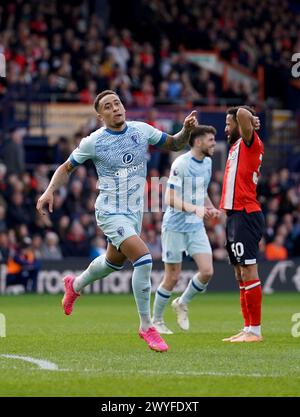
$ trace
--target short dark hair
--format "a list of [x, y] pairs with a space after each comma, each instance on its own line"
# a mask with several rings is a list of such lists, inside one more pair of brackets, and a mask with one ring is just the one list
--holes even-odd
[[115, 91], [111, 90], [105, 90], [103, 91], [97, 95], [94, 101], [94, 107], [96, 111], [97, 112], [98, 112], [98, 108], [100, 100], [107, 95], [113, 94], [119, 97], [117, 93]]
[[240, 106], [232, 107], [228, 108], [227, 112], [226, 113], [227, 115], [231, 115], [236, 122], [237, 119], [237, 111], [241, 108], [248, 110], [252, 115], [256, 115], [256, 113], [254, 109], [249, 106], [245, 105], [244, 106]]
[[32, 239], [28, 236], [27, 236], [23, 238], [20, 244], [20, 248], [23, 249], [25, 249], [31, 247], [32, 243]]
[[189, 144], [192, 148], [194, 145], [195, 139], [199, 136], [203, 136], [210, 133], [214, 135], [215, 136], [217, 132], [215, 128], [213, 126], [205, 125], [199, 125], [192, 130], [189, 141]]

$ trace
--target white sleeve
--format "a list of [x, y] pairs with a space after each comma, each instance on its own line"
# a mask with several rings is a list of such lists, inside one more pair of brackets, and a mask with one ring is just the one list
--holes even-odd
[[171, 167], [170, 174], [169, 178], [167, 182], [168, 187], [172, 189], [177, 188], [177, 189], [182, 188], [183, 184], [184, 176], [184, 167], [182, 161], [177, 158], [173, 163]]
[[147, 136], [148, 140], [148, 144], [151, 145], [161, 146], [165, 142], [167, 137], [167, 133], [163, 132], [156, 128], [146, 123], [140, 122], [140, 126], [143, 131], [143, 133]]
[[74, 166], [82, 164], [86, 161], [90, 159], [93, 159], [95, 155], [95, 143], [92, 139], [91, 135], [82, 139], [79, 145], [71, 154], [69, 158], [69, 159]]

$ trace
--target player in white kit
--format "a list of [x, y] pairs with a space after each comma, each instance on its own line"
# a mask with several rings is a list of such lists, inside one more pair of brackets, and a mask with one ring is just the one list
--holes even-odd
[[72, 153], [67, 161], [57, 168], [47, 189], [37, 202], [37, 209], [42, 215], [46, 205], [52, 213], [53, 205], [53, 195], [58, 188], [67, 183], [69, 176], [76, 167], [88, 160], [92, 160], [96, 168], [98, 176], [99, 195], [95, 204], [95, 211], [97, 223], [107, 237], [109, 243], [106, 254], [96, 258], [82, 274], [76, 277], [69, 275], [64, 278], [65, 288], [65, 294], [62, 302], [65, 314], [71, 314], [75, 300], [79, 297], [81, 289], [96, 280], [108, 276], [111, 272], [122, 269], [123, 265], [127, 259], [132, 262], [134, 269], [132, 279], [133, 291], [140, 319], [139, 336], [144, 339], [150, 348], [156, 351], [166, 351], [168, 346], [154, 327], [150, 315], [150, 306], [152, 258], [147, 247], [140, 237], [143, 208], [144, 185], [146, 178], [147, 149], [149, 144], [155, 145], [168, 150], [179, 151], [188, 143], [192, 129], [198, 125], [195, 111], [186, 117], [181, 131], [172, 136], [158, 130], [143, 122], [126, 122], [125, 115], [125, 109], [118, 95], [113, 90], [105, 90], [96, 97], [94, 107], [103, 126], [82, 140], [79, 145]]
[[206, 232], [203, 221], [203, 217], [217, 217], [220, 213], [213, 205], [207, 194], [207, 189], [211, 178], [212, 164], [211, 158], [214, 152], [216, 131], [213, 126], [200, 125], [193, 130], [190, 139], [191, 150], [180, 156], [173, 162], [169, 179], [167, 184], [166, 201], [168, 206], [163, 218], [162, 229], [162, 259], [165, 265], [165, 274], [162, 282], [156, 291], [153, 314], [153, 324], [161, 334], [170, 334], [174, 333], [166, 326], [163, 316], [164, 312], [173, 290], [180, 276], [182, 264], [182, 256], [184, 252], [193, 258], [198, 268], [198, 272], [192, 278], [183, 294], [172, 302], [172, 306], [175, 311], [179, 327], [184, 330], [189, 330], [188, 309], [188, 304], [196, 294], [205, 292], [208, 283], [213, 274], [212, 250]]

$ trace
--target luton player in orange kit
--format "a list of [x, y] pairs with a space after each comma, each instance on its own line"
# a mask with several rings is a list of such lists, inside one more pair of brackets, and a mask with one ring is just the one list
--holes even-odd
[[222, 340], [229, 342], [262, 342], [261, 324], [262, 290], [257, 268], [257, 257], [259, 242], [262, 236], [264, 227], [264, 218], [256, 194], [256, 189], [264, 152], [264, 146], [256, 131], [260, 126], [259, 118], [255, 116], [255, 112], [247, 106], [229, 108], [227, 112], [225, 132], [231, 146], [225, 170], [220, 208], [226, 211], [227, 216], [226, 227], [226, 246], [231, 264], [233, 264], [240, 289], [240, 300], [241, 308], [244, 319], [244, 328], [238, 333]]

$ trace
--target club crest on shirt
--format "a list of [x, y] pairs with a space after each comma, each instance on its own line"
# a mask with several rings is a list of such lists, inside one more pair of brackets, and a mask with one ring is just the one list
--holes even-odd
[[137, 134], [133, 134], [131, 137], [132, 141], [136, 143], [137, 145], [140, 144], [140, 139], [138, 135]]
[[125, 232], [123, 227], [122, 226], [117, 229], [117, 233], [122, 237], [123, 237]]
[[177, 168], [176, 167], [173, 171], [173, 175], [176, 176], [180, 173], [179, 172]]
[[238, 154], [238, 150], [233, 150], [235, 151], [232, 151], [231, 155], [230, 153], [228, 159], [230, 160], [234, 160], [236, 159]]

